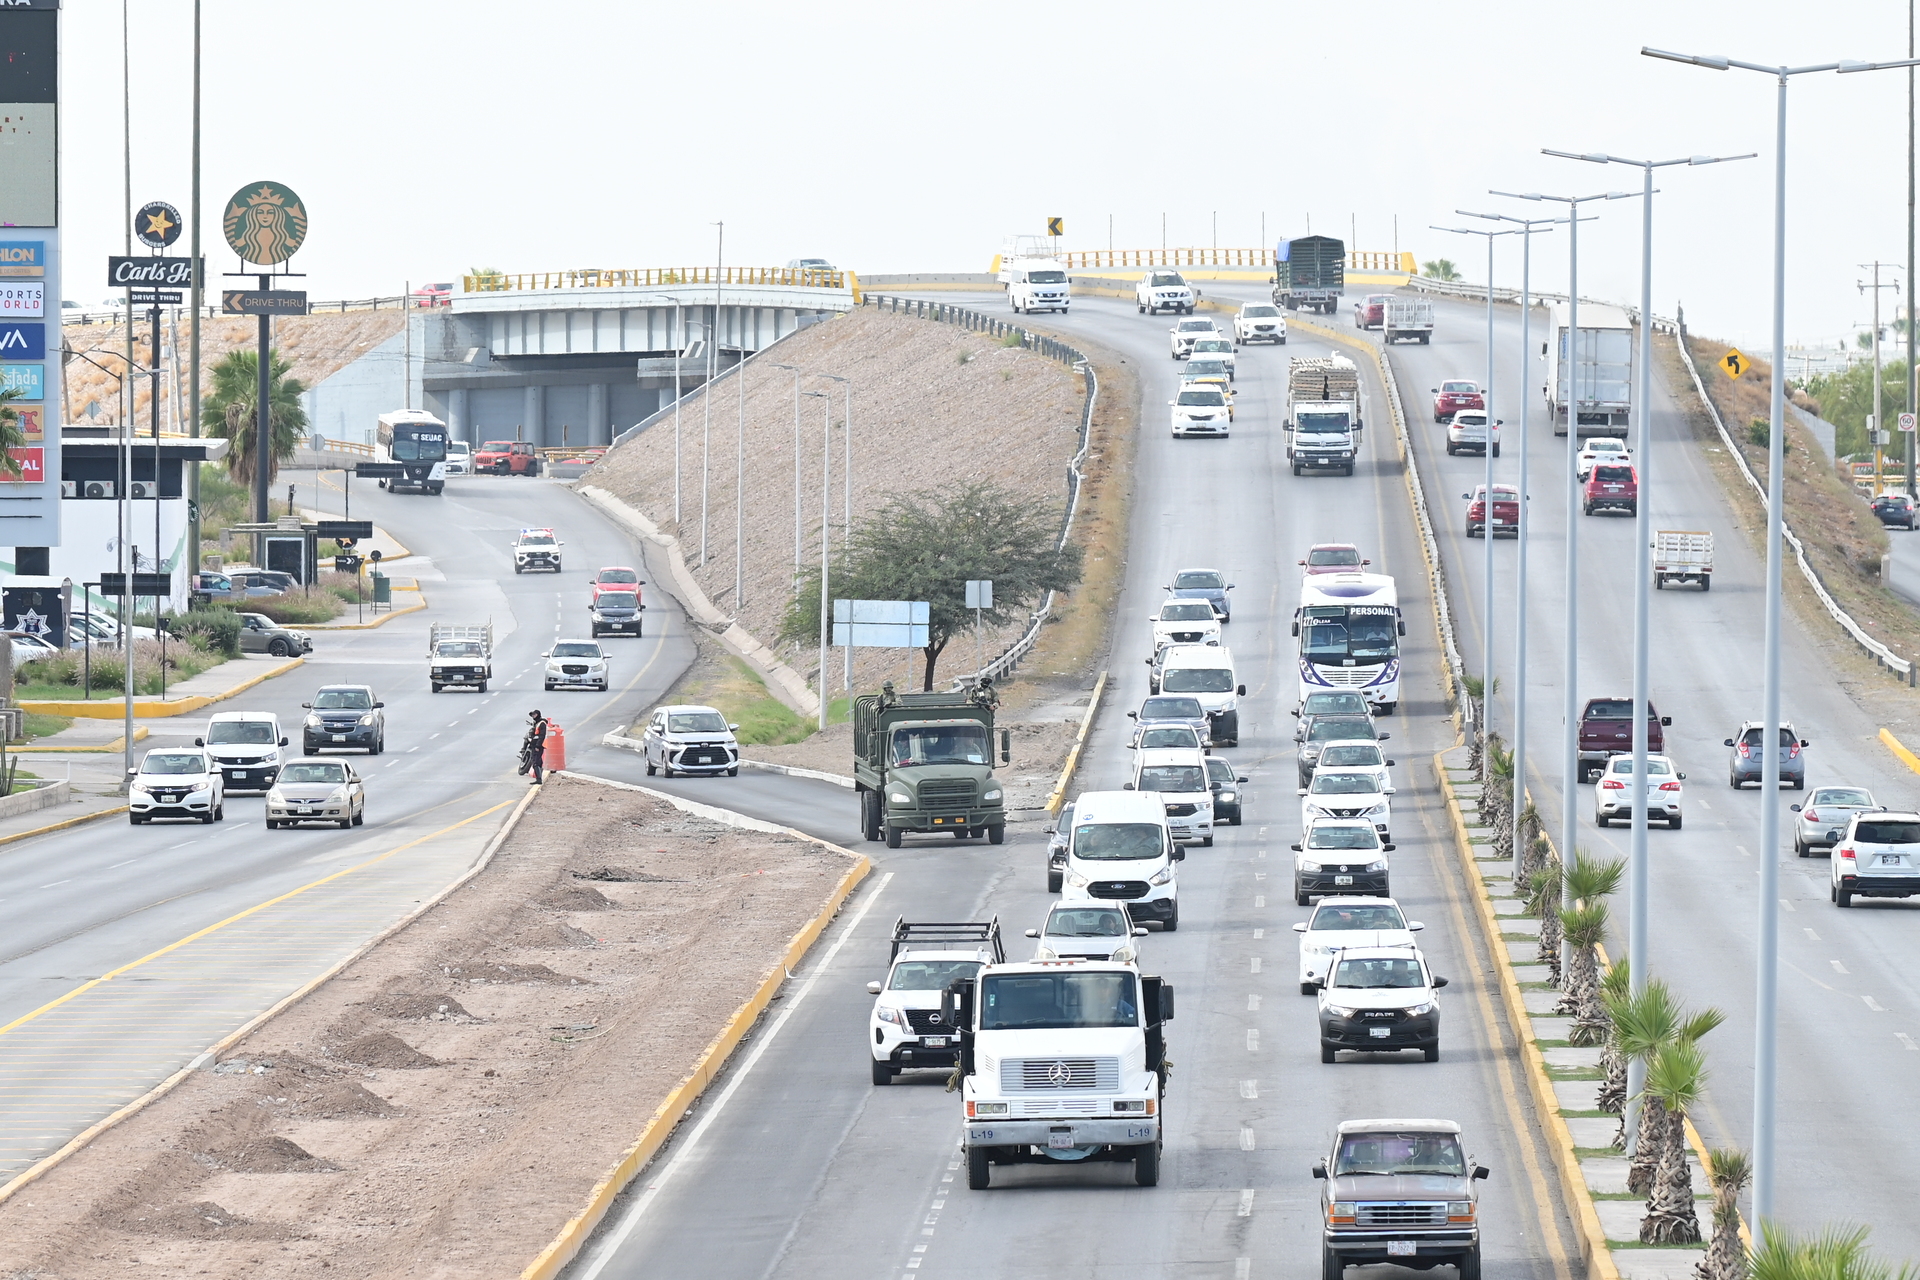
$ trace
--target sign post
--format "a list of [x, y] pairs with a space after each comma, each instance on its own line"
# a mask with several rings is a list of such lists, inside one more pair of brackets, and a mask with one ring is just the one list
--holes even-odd
[[[256, 274], [259, 292], [269, 295], [274, 276], [295, 274], [273, 268], [285, 265], [301, 246], [308, 231], [308, 217], [300, 198], [284, 185], [265, 181], [244, 186], [230, 198], [222, 218], [223, 237], [243, 263], [265, 268]], [[255, 521], [263, 524], [270, 520], [269, 486], [273, 464], [271, 416], [271, 316], [285, 311], [253, 310], [259, 319], [257, 341], [256, 433], [253, 484]], [[306, 300], [300, 295], [302, 312]]]
[[984, 668], [982, 625], [982, 610], [993, 609], [993, 580], [965, 580], [965, 606], [974, 609], [976, 614], [976, 673]]

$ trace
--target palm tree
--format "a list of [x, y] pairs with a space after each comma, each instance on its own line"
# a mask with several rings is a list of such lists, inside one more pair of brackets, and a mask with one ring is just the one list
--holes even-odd
[[1748, 1154], [1735, 1148], [1717, 1148], [1709, 1151], [1706, 1172], [1714, 1192], [1713, 1229], [1707, 1254], [1694, 1270], [1698, 1280], [1748, 1280], [1748, 1259], [1740, 1234], [1739, 1195], [1751, 1179], [1752, 1167]]
[[1445, 282], [1453, 282], [1461, 278], [1455, 264], [1450, 260], [1442, 258], [1426, 262], [1422, 267], [1422, 274], [1432, 279]]
[[[1623, 1002], [1631, 998], [1629, 963], [1622, 959], [1614, 963], [1601, 981], [1601, 1002], [1608, 1015], [1609, 1029], [1602, 1057], [1602, 1065], [1605, 1075], [1598, 1097], [1597, 1109], [1614, 1114], [1623, 1114], [1625, 1109], [1627, 1060], [1620, 1047], [1620, 1029], [1615, 1010]], [[1617, 1148], [1623, 1143], [1617, 1135], [1614, 1144]]]
[[1511, 857], [1514, 814], [1514, 751], [1505, 748], [1499, 734], [1488, 733], [1483, 760], [1483, 783], [1479, 814], [1490, 829], [1490, 838], [1495, 857]]
[[1920, 1274], [1912, 1264], [1902, 1264], [1897, 1268], [1866, 1253], [1867, 1227], [1829, 1228], [1815, 1238], [1799, 1238], [1769, 1223], [1761, 1224], [1762, 1243], [1753, 1250], [1748, 1261], [1750, 1280], [1920, 1280]]
[[[256, 351], [235, 349], [212, 367], [212, 390], [202, 404], [202, 425], [207, 434], [231, 441], [226, 463], [230, 477], [251, 488], [254, 479], [257, 430], [258, 357]], [[271, 456], [268, 462], [268, 476], [271, 481], [282, 462], [291, 458], [309, 423], [299, 400], [306, 388], [301, 381], [285, 376], [293, 366], [276, 352], [269, 352], [269, 412], [271, 431]]]
[[1558, 987], [1564, 978], [1560, 970], [1560, 904], [1562, 893], [1563, 868], [1557, 860], [1546, 857], [1528, 878], [1525, 903], [1528, 911], [1540, 919], [1541, 927], [1537, 949], [1537, 960], [1548, 965], [1550, 973], [1549, 982]]
[[[1670, 988], [1661, 980], [1653, 980], [1637, 995], [1618, 1002], [1614, 1011], [1615, 1029], [1623, 1061], [1649, 1063], [1663, 1047], [1677, 1043], [1693, 1044], [1724, 1021], [1724, 1015], [1712, 1007], [1685, 1014]], [[1645, 1195], [1653, 1186], [1660, 1161], [1664, 1158], [1665, 1114], [1661, 1100], [1643, 1089], [1638, 1134], [1628, 1171], [1628, 1190]], [[1625, 1146], [1625, 1116], [1615, 1146]]]
[[26, 440], [17, 410], [11, 407], [12, 403], [24, 398], [24, 389], [19, 387], [0, 387], [0, 473], [17, 478], [21, 473], [19, 462], [11, 456], [10, 450], [26, 446]]
[[1617, 891], [1626, 867], [1623, 859], [1599, 860], [1577, 852], [1572, 866], [1564, 871], [1565, 893], [1576, 904], [1560, 912], [1561, 931], [1571, 948], [1572, 971], [1566, 976], [1565, 993], [1557, 1007], [1560, 1012], [1573, 1014], [1576, 1020], [1568, 1038], [1572, 1044], [1603, 1044], [1609, 1025], [1606, 1009], [1601, 1002], [1597, 950], [1605, 940], [1609, 921], [1604, 899]]
[[1692, 1244], [1701, 1240], [1685, 1129], [1687, 1113], [1702, 1096], [1707, 1073], [1704, 1056], [1695, 1042], [1678, 1040], [1661, 1047], [1649, 1062], [1645, 1094], [1660, 1101], [1664, 1114], [1661, 1133], [1657, 1135], [1661, 1150], [1640, 1231], [1642, 1244]]

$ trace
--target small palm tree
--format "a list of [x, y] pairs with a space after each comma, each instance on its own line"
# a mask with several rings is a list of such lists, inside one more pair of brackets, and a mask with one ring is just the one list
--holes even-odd
[[1549, 966], [1551, 984], [1559, 986], [1563, 977], [1560, 970], [1560, 954], [1561, 932], [1560, 909], [1563, 869], [1558, 861], [1547, 857], [1528, 879], [1525, 903], [1528, 911], [1540, 919], [1541, 925], [1536, 959]]
[[1750, 1280], [1920, 1280], [1920, 1274], [1911, 1263], [1894, 1266], [1867, 1253], [1866, 1246], [1868, 1227], [1829, 1228], [1814, 1238], [1802, 1238], [1766, 1222], [1762, 1224], [1760, 1245], [1753, 1250], [1748, 1261]]
[[1481, 816], [1491, 829], [1492, 847], [1497, 857], [1506, 858], [1512, 856], [1515, 788], [1514, 752], [1504, 746], [1499, 734], [1488, 733], [1484, 759]]
[[[1623, 1059], [1648, 1063], [1667, 1045], [1678, 1043], [1694, 1044], [1724, 1021], [1724, 1015], [1713, 1007], [1685, 1014], [1667, 984], [1654, 980], [1638, 995], [1620, 1003], [1614, 1021]], [[1652, 1188], [1663, 1153], [1665, 1116], [1661, 1099], [1642, 1091], [1636, 1140], [1631, 1155], [1627, 1184], [1630, 1191], [1645, 1195]], [[1623, 1115], [1621, 1130], [1614, 1145], [1625, 1147], [1627, 1118]]]
[[[230, 477], [250, 487], [254, 482], [257, 439], [258, 359], [256, 351], [235, 349], [212, 367], [212, 390], [202, 404], [202, 427], [209, 435], [230, 440], [226, 464]], [[269, 352], [269, 412], [271, 456], [268, 461], [268, 476], [271, 481], [282, 462], [290, 459], [309, 425], [299, 399], [307, 389], [301, 381], [285, 376], [293, 366], [276, 352]]]
[[1599, 1000], [1598, 947], [1604, 943], [1609, 927], [1609, 914], [1605, 901], [1592, 901], [1560, 911], [1562, 932], [1570, 952], [1570, 969], [1565, 980], [1565, 992], [1557, 1006], [1558, 1011], [1571, 1013], [1575, 1020], [1568, 1036], [1569, 1042], [1576, 1045], [1591, 1045], [1603, 1043], [1607, 1033], [1606, 1013]]
[[1456, 265], [1450, 260], [1442, 258], [1430, 261], [1422, 265], [1422, 274], [1437, 281], [1448, 282], [1458, 281], [1461, 277]]
[[[1598, 1098], [1598, 1110], [1621, 1115], [1625, 1110], [1627, 1060], [1620, 1047], [1619, 1023], [1615, 1011], [1622, 1003], [1631, 998], [1630, 970], [1627, 962], [1623, 960], [1614, 963], [1602, 979], [1600, 997], [1608, 1016], [1609, 1028], [1601, 1063], [1605, 1074]], [[1622, 1146], [1621, 1140], [1617, 1135], [1614, 1146]]]
[[1740, 1234], [1739, 1196], [1752, 1177], [1752, 1164], [1746, 1152], [1733, 1148], [1716, 1148], [1708, 1152], [1706, 1172], [1714, 1193], [1712, 1234], [1706, 1255], [1694, 1270], [1698, 1280], [1748, 1280], [1748, 1259]]
[[1693, 1244], [1700, 1240], [1685, 1127], [1687, 1114], [1702, 1096], [1707, 1074], [1704, 1056], [1695, 1042], [1678, 1040], [1659, 1048], [1648, 1064], [1645, 1094], [1659, 1101], [1664, 1112], [1659, 1135], [1649, 1134], [1643, 1118], [1643, 1141], [1657, 1136], [1660, 1153], [1641, 1226], [1640, 1241], [1646, 1244]]

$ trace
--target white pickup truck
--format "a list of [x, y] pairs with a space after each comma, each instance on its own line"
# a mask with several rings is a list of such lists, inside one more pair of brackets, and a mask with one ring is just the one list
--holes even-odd
[[1156, 315], [1163, 310], [1188, 314], [1193, 312], [1197, 293], [1178, 271], [1159, 269], [1149, 271], [1136, 285], [1136, 302], [1138, 311]]
[[450, 686], [469, 686], [484, 694], [492, 677], [491, 664], [493, 629], [490, 622], [482, 625], [431, 624], [429, 638], [430, 688], [435, 694]]
[[1385, 342], [1416, 341], [1422, 344], [1429, 344], [1434, 328], [1434, 312], [1431, 300], [1392, 294], [1387, 296], [1383, 307], [1381, 328]]
[[1710, 591], [1713, 562], [1713, 536], [1711, 532], [1659, 530], [1655, 532], [1653, 571], [1655, 589], [1663, 589], [1670, 583], [1698, 583], [1702, 591]]

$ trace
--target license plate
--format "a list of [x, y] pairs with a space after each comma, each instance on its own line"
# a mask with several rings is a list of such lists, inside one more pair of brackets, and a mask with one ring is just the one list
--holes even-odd
[[342, 733], [331, 734], [331, 740], [337, 742], [343, 741], [346, 735]]
[[1368, 1027], [1370, 1037], [1383, 1039], [1390, 1037], [1391, 1031], [1391, 1027], [1381, 1026]]
[[1353, 884], [1353, 877], [1349, 875], [1347, 876], [1334, 876], [1334, 884], [1337, 886]]
[[1884, 866], [1899, 866], [1903, 864], [1903, 859], [1897, 855], [1882, 855], [1879, 859], [1879, 865]]
[[316, 809], [294, 809], [295, 815], [310, 816], [314, 815], [320, 812]]
[[944, 1048], [948, 1046], [949, 1042], [948, 1038], [943, 1036], [929, 1036], [923, 1038], [922, 1042], [925, 1047], [934, 1048]]
[[1387, 1246], [1387, 1252], [1389, 1256], [1415, 1256], [1417, 1252], [1417, 1243], [1413, 1241], [1388, 1241]]
[[1071, 1130], [1054, 1130], [1049, 1133], [1047, 1146], [1051, 1149], [1068, 1149], [1074, 1147], [1073, 1136]]

